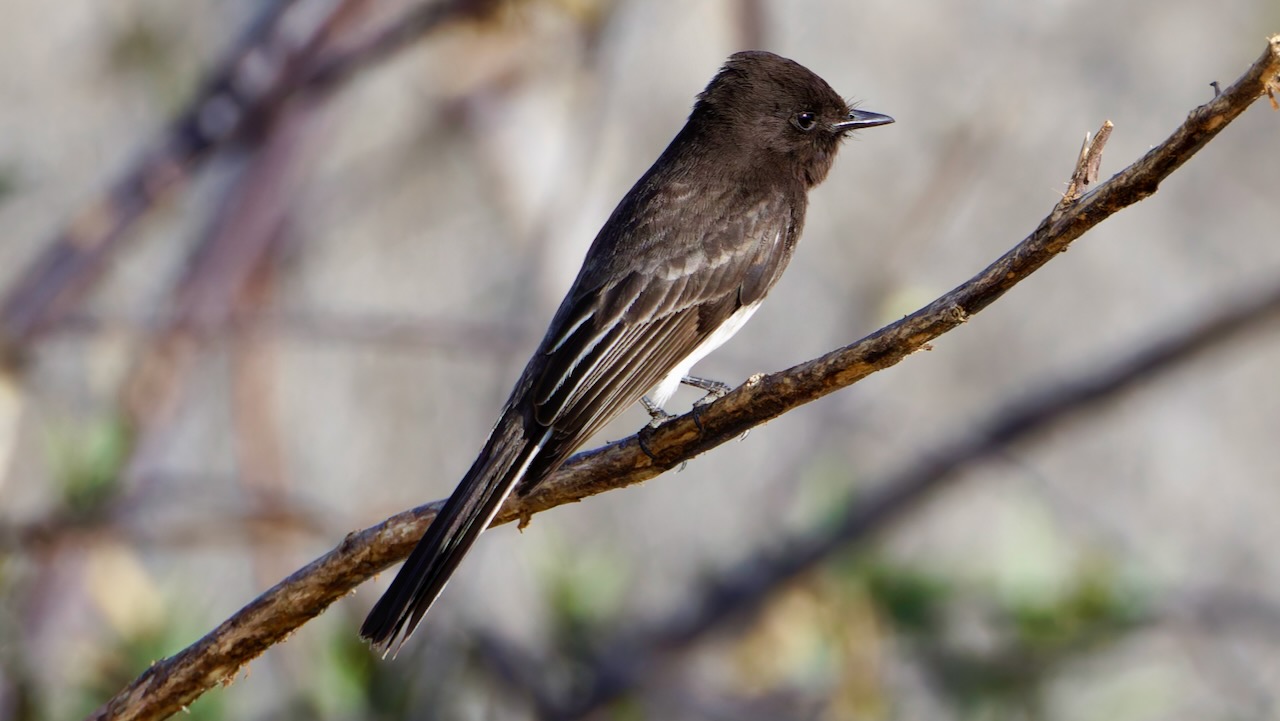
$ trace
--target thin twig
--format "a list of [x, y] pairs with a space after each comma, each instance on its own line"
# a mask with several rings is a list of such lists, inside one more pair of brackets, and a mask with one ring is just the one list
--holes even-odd
[[135, 547], [164, 549], [170, 551], [181, 548], [205, 550], [218, 546], [243, 546], [265, 538], [282, 539], [297, 537], [312, 541], [332, 535], [339, 526], [323, 513], [288, 500], [265, 496], [244, 509], [215, 509], [195, 519], [158, 523], [151, 519], [144, 523], [121, 522], [129, 513], [110, 508], [88, 513], [74, 513], [62, 510], [36, 520], [19, 523], [0, 522], [0, 552], [37, 555], [62, 546], [83, 547], [101, 543], [105, 540]]
[[389, 23], [380, 31], [352, 48], [326, 56], [301, 76], [296, 89], [309, 94], [327, 93], [342, 85], [361, 69], [389, 58], [449, 22], [470, 20], [475, 21], [486, 19], [502, 8], [507, 0], [447, 0], [428, 3], [408, 11], [404, 15]]
[[[461, 321], [453, 318], [416, 316], [373, 312], [290, 311], [235, 308], [225, 322], [189, 328], [193, 335], [213, 341], [248, 342], [262, 335], [276, 342], [287, 341], [325, 345], [334, 344], [378, 347], [384, 350], [396, 350], [464, 353], [470, 358], [485, 356], [506, 359], [536, 341], [527, 330], [510, 324]], [[53, 333], [61, 336], [96, 335], [148, 336], [161, 334], [180, 324], [179, 316], [170, 309], [160, 309], [146, 317], [97, 313], [70, 313]]]
[[1103, 149], [1114, 127], [1109, 120], [1103, 123], [1096, 135], [1092, 136], [1086, 135], [1077, 162], [1076, 167], [1071, 177], [1067, 190], [1059, 203], [1059, 209], [1077, 201], [1089, 185], [1096, 183], [1098, 179]]
[[[580, 455], [528, 497], [509, 500], [496, 522], [504, 523], [595, 494], [647, 480], [762, 423], [895, 364], [941, 334], [960, 325], [1068, 247], [1071, 242], [1114, 213], [1153, 194], [1162, 182], [1267, 90], [1280, 71], [1280, 37], [1272, 37], [1264, 54], [1238, 81], [1211, 102], [1192, 111], [1173, 135], [1120, 173], [1074, 203], [1056, 207], [1031, 235], [973, 278], [917, 312], [853, 344], [780, 373], [757, 377], [699, 412], [700, 426], [689, 414], [670, 421], [646, 436], [646, 444], [657, 460], [640, 451], [637, 436]], [[92, 719], [158, 719], [172, 714], [216, 684], [230, 681], [240, 668], [373, 575], [407, 555], [439, 506], [437, 502], [397, 515], [377, 525], [346, 537], [338, 547], [280, 582], [187, 649], [157, 663], [100, 708]]]

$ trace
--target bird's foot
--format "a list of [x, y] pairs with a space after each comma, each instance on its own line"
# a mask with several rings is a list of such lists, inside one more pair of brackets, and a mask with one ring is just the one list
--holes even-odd
[[657, 464], [658, 460], [657, 456], [653, 453], [649, 446], [648, 441], [656, 427], [651, 424], [640, 429], [636, 435], [639, 448], [649, 458], [652, 463]]
[[723, 382], [715, 380], [692, 376], [685, 376], [681, 379], [681, 383], [706, 391], [708, 394], [694, 405], [709, 403], [724, 396], [732, 390], [731, 386]]
[[701, 420], [701, 414], [704, 408], [724, 396], [731, 391], [732, 387], [725, 383], [719, 381], [691, 376], [687, 376], [682, 379], [682, 383], [707, 391], [706, 395], [693, 403], [692, 410], [693, 420], [700, 433], [705, 433], [705, 428]]
[[655, 403], [646, 396], [643, 396], [640, 401], [646, 412], [650, 415], [651, 419], [648, 427], [655, 428], [675, 416], [667, 412], [660, 406]]

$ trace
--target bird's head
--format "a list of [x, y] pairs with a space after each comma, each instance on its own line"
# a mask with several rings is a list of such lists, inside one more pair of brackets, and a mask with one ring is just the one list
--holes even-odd
[[747, 51], [733, 54], [699, 97], [690, 120], [701, 118], [701, 124], [725, 142], [733, 143], [752, 162], [771, 165], [786, 164], [808, 188], [824, 180], [830, 169], [841, 140], [853, 130], [878, 126], [894, 122], [889, 116], [854, 108], [822, 78], [796, 62], [765, 51]]

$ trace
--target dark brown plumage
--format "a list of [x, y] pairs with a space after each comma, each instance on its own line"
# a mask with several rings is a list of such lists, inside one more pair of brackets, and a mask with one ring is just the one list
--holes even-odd
[[827, 176], [841, 140], [853, 129], [892, 123], [889, 117], [852, 109], [824, 80], [790, 59], [759, 51], [734, 54], [701, 94], [684, 128], [618, 205], [593, 242], [578, 275], [517, 384], [483, 450], [362, 627], [361, 635], [385, 649], [411, 634], [461, 560], [513, 488], [524, 494], [541, 482], [596, 431], [655, 386], [655, 401], [662, 405], [694, 364], [743, 325], [786, 268], [802, 229], [809, 190]]

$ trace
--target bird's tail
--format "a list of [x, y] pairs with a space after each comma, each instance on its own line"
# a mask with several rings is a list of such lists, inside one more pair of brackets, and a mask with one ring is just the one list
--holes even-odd
[[550, 430], [535, 439], [527, 437], [525, 425], [518, 412], [509, 410], [495, 427], [479, 457], [430, 525], [385, 593], [374, 606], [362, 626], [360, 635], [385, 652], [408, 638], [441, 592], [463, 557], [492, 520], [505, 499], [524, 476], [548, 439]]

